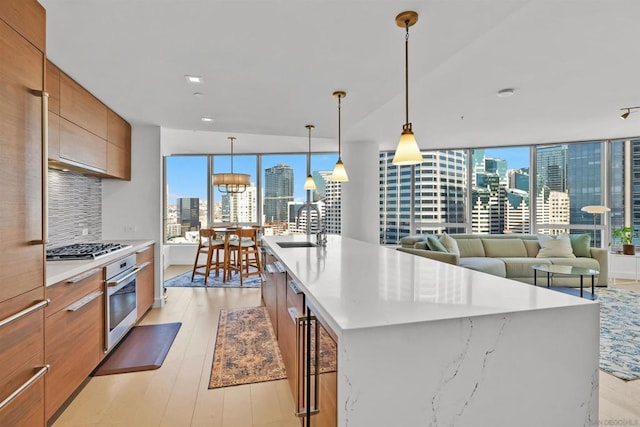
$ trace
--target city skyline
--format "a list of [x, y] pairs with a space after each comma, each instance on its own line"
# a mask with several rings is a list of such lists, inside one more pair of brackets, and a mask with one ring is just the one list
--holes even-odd
[[[180, 156], [166, 156], [166, 180], [169, 192], [167, 198], [167, 203], [176, 203], [177, 198], [198, 198], [202, 200], [207, 200], [207, 155], [196, 156], [188, 155]], [[264, 190], [264, 170], [282, 163], [286, 164], [292, 168], [294, 173], [294, 201], [306, 201], [306, 193], [303, 187], [307, 175], [306, 170], [306, 154], [281, 154], [279, 155], [262, 155], [262, 186]], [[234, 155], [234, 172], [250, 174], [252, 184], [256, 185], [256, 155]], [[337, 153], [326, 153], [316, 154], [312, 153], [311, 160], [311, 171], [332, 171], [337, 159]], [[214, 158], [214, 171], [219, 172], [230, 172], [230, 156], [217, 154]], [[216, 189], [214, 195], [216, 201], [220, 201], [221, 195]]]

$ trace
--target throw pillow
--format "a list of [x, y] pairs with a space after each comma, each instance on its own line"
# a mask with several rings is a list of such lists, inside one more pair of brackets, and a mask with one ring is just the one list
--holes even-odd
[[591, 257], [590, 247], [590, 243], [591, 235], [586, 233], [584, 234], [574, 234], [569, 236], [572, 248], [573, 254], [577, 257]]
[[459, 256], [461, 254], [460, 253], [456, 240], [454, 239], [445, 232], [443, 232], [443, 233], [439, 240], [443, 244], [446, 249], [448, 253], [454, 254]]
[[429, 235], [431, 236], [427, 236], [427, 244], [430, 250], [440, 252], [444, 252], [446, 254], [447, 250], [443, 244], [434, 236]]
[[553, 236], [543, 235], [538, 236], [539, 243], [541, 247], [537, 257], [542, 258], [548, 258], [552, 257], [559, 258], [575, 258], [569, 237], [567, 234], [563, 233], [554, 238]]
[[424, 250], [429, 249], [427, 244], [426, 240], [421, 242], [416, 242], [413, 246], [413, 248], [418, 249], [422, 249]]

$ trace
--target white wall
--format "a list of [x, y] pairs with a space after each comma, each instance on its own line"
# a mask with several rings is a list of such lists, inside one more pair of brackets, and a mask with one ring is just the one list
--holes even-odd
[[155, 307], [161, 306], [163, 302], [161, 285], [163, 281], [162, 244], [162, 159], [160, 147], [160, 128], [156, 126], [132, 126], [131, 156], [131, 181], [104, 179], [102, 193], [102, 236], [104, 240], [130, 240], [151, 239], [155, 241]]
[[379, 145], [371, 141], [365, 142], [349, 142], [342, 145], [342, 156], [350, 181], [342, 184], [342, 235], [348, 237], [372, 243], [379, 244]]

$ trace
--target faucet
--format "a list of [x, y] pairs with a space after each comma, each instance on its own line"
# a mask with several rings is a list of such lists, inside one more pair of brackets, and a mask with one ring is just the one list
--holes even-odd
[[[301, 212], [305, 209], [313, 209], [316, 213], [316, 243], [320, 246], [326, 246], [327, 239], [326, 237], [326, 233], [319, 208], [313, 203], [306, 202], [299, 208], [296, 214], [296, 228], [298, 228], [300, 219]], [[310, 217], [310, 212], [308, 211], [307, 225], [306, 227], [307, 231], [307, 235], [310, 235], [312, 223]]]

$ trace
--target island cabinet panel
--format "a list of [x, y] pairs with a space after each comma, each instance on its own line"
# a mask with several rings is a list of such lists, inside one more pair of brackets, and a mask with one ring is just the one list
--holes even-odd
[[[2, 241], [0, 248], [0, 302], [44, 285], [44, 262], [42, 204], [43, 171], [42, 162], [42, 93], [44, 77], [44, 54], [4, 21], [6, 14], [13, 18], [19, 18], [9, 13], [18, 6], [18, 1], [9, 1], [8, 5], [3, 0], [0, 9], [0, 93], [0, 144], [2, 151], [0, 158], [0, 169], [2, 173], [2, 192], [0, 214], [0, 234]], [[43, 17], [40, 25], [44, 26], [44, 15], [37, 15]]]
[[154, 301], [154, 245], [150, 245], [136, 252], [136, 264], [142, 268], [136, 279], [137, 291], [136, 289], [138, 321], [139, 321], [152, 306]]
[[107, 107], [88, 91], [64, 73], [60, 73], [60, 115], [71, 122], [107, 141], [108, 134], [107, 129]]
[[65, 281], [56, 284], [47, 288], [47, 294], [51, 300], [51, 305], [46, 309], [45, 330], [45, 354], [51, 369], [45, 380], [45, 417], [49, 420], [64, 403], [83, 382], [104, 357], [104, 299], [102, 270], [97, 268]]
[[[44, 311], [40, 308], [0, 328], [0, 401], [4, 400], [32, 378], [45, 364], [43, 343]], [[44, 419], [43, 378], [41, 377], [13, 400], [9, 405], [0, 410], [0, 426], [28, 425], [44, 425]], [[43, 300], [43, 288], [39, 288], [0, 303], [0, 319], [5, 319], [22, 311], [27, 310]]]
[[277, 337], [278, 331], [277, 302], [276, 281], [278, 273], [277, 269], [275, 267], [276, 258], [269, 252], [268, 248], [265, 248], [265, 253], [263, 265], [265, 266], [263, 275], [262, 292], [262, 298], [268, 312], [274, 331]]
[[59, 155], [61, 159], [68, 160], [101, 172], [107, 172], [107, 142], [103, 139], [75, 124], [71, 122], [63, 116], [60, 119], [60, 143]]

